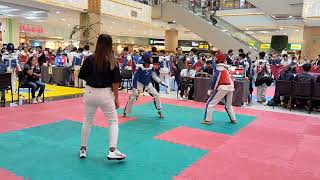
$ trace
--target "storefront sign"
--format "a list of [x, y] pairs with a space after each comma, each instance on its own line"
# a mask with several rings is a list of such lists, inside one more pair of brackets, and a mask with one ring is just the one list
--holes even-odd
[[163, 45], [164, 47], [165, 43], [165, 40], [163, 39], [149, 39], [149, 44], [152, 45]]
[[260, 47], [260, 49], [270, 49], [271, 45], [270, 43], [264, 43], [266, 44], [261, 44]]
[[302, 50], [302, 44], [293, 43], [292, 44], [291, 43], [289, 47], [291, 47], [288, 49], [293, 50]]
[[44, 32], [42, 27], [40, 26], [23, 25], [22, 25], [20, 27], [20, 32], [33, 33], [42, 33]]

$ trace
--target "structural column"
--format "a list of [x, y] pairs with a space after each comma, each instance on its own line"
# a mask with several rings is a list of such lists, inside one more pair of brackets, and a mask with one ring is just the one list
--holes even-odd
[[[97, 38], [101, 32], [101, 0], [88, 0], [88, 12], [81, 13], [80, 16], [80, 26], [84, 26], [88, 27], [91, 25], [93, 26], [89, 29], [90, 31], [89, 39], [91, 43], [94, 43], [94, 45], [90, 45], [90, 49], [92, 52], [95, 48]], [[81, 45], [83, 46], [85, 44], [82, 42], [86, 41], [86, 39], [83, 35], [83, 30], [80, 34]]]
[[0, 20], [2, 25], [3, 32], [2, 37], [2, 42], [5, 43], [13, 43], [15, 47], [18, 47], [20, 43], [20, 24], [15, 20], [7, 18]]
[[303, 44], [302, 57], [306, 56], [307, 57], [310, 59], [315, 59], [318, 57], [316, 56], [320, 54], [320, 27], [306, 27], [304, 28], [303, 39]]
[[175, 29], [169, 29], [171, 30], [166, 30], [165, 33], [165, 50], [170, 52], [174, 52], [178, 46], [178, 31]]

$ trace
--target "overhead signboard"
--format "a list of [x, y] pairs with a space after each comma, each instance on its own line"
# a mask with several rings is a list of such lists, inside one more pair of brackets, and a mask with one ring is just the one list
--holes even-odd
[[163, 39], [149, 39], [149, 45], [163, 45], [164, 47], [165, 43], [165, 40]]
[[296, 43], [291, 43], [289, 47], [291, 47], [288, 49], [293, 50], [302, 50], [302, 44]]
[[270, 49], [271, 45], [270, 43], [265, 43], [260, 45], [260, 49]]

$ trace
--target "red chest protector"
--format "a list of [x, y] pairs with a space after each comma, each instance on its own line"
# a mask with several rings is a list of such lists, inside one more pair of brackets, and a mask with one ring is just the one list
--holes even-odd
[[220, 73], [220, 78], [218, 84], [219, 85], [230, 85], [231, 83], [230, 74], [228, 70], [222, 70]]

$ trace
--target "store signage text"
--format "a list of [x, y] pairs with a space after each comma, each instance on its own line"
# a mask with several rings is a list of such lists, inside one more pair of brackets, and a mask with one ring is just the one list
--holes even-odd
[[165, 45], [165, 40], [159, 39], [149, 39], [149, 44], [152, 45]]
[[290, 45], [290, 50], [302, 50], [302, 44], [293, 43], [291, 44]]
[[44, 33], [44, 31], [42, 27], [38, 26], [37, 26], [21, 25], [20, 28], [20, 32], [33, 33]]
[[270, 43], [264, 43], [266, 44], [261, 44], [260, 47], [260, 49], [270, 49], [271, 45]]

